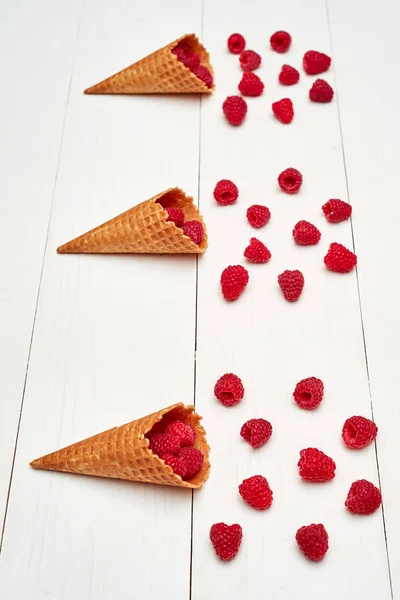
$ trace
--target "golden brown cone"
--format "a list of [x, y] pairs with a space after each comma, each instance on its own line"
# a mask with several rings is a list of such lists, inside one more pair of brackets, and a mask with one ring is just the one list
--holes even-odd
[[[155, 253], [159, 254], [166, 253], [170, 254], [191, 253], [200, 254], [204, 252], [207, 247], [207, 235], [204, 221], [193, 201], [193, 197], [187, 196], [180, 188], [171, 188], [134, 207], [101, 225], [63, 245], [58, 248], [58, 253]], [[180, 208], [184, 213], [186, 221], [197, 220], [202, 223], [204, 230], [204, 237], [199, 245], [193, 243], [189, 237], [184, 234], [181, 228], [176, 227], [174, 223], [166, 221], [167, 215], [165, 207]]]
[[[200, 425], [201, 418], [194, 410], [193, 405], [185, 406], [181, 403], [163, 409], [155, 413], [130, 422], [122, 426], [116, 427], [37, 459], [30, 463], [33, 468], [103, 477], [197, 489], [201, 487], [209, 476], [210, 467], [209, 456], [209, 448], [205, 436], [205, 429]], [[180, 420], [192, 426], [196, 432], [194, 447], [198, 448], [204, 454], [204, 461], [201, 470], [189, 481], [185, 481], [178, 475], [174, 473], [171, 467], [149, 449], [149, 441], [145, 436], [161, 419], [163, 426], [167, 426], [171, 421]]]
[[184, 39], [193, 51], [200, 55], [201, 62], [213, 75], [213, 70], [210, 62], [208, 53], [194, 34], [187, 34], [97, 84], [85, 90], [85, 94], [122, 94], [179, 93], [211, 93], [215, 86], [209, 88], [181, 62], [177, 58], [172, 52], [176, 45]]

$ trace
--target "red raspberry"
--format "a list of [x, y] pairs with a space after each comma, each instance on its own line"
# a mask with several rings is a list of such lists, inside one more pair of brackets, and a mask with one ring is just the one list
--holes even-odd
[[260, 241], [255, 237], [251, 238], [249, 246], [245, 249], [244, 254], [245, 258], [250, 262], [260, 264], [268, 262], [271, 257], [271, 254], [267, 247]]
[[315, 245], [320, 241], [321, 235], [320, 231], [312, 224], [304, 220], [298, 222], [295, 226], [293, 230], [293, 237], [297, 245]]
[[322, 381], [315, 377], [311, 377], [302, 380], [296, 384], [296, 386], [293, 395], [295, 401], [299, 406], [301, 408], [308, 410], [312, 410], [318, 407], [323, 399], [324, 391], [324, 386]]
[[172, 221], [178, 227], [182, 227], [182, 226], [184, 222], [184, 214], [182, 210], [177, 208], [171, 207], [167, 207], [163, 209], [168, 213], [166, 220], [168, 222]]
[[273, 499], [273, 493], [265, 477], [259, 475], [255, 475], [243, 481], [239, 486], [239, 492], [242, 497], [249, 505], [258, 510], [265, 510], [271, 506]]
[[328, 534], [325, 528], [322, 524], [310, 524], [312, 525], [300, 527], [296, 534], [296, 540], [300, 549], [305, 555], [309, 559], [313, 561], [319, 561], [324, 557], [328, 549], [328, 541], [329, 539]]
[[244, 50], [246, 43], [244, 38], [241, 34], [235, 33], [230, 35], [227, 42], [229, 51], [234, 54], [239, 54]]
[[240, 433], [241, 437], [247, 441], [253, 448], [258, 448], [264, 445], [270, 438], [272, 434], [272, 425], [267, 420], [260, 418], [248, 420], [242, 427]]
[[183, 479], [186, 475], [186, 464], [184, 460], [177, 455], [169, 454], [164, 454], [163, 457], [164, 462], [172, 468], [174, 472], [178, 475]]
[[342, 439], [347, 447], [353, 449], [362, 449], [372, 442], [377, 437], [378, 428], [374, 422], [362, 416], [353, 416], [345, 421], [342, 431]]
[[348, 493], [345, 505], [351, 513], [364, 515], [371, 514], [377, 510], [381, 503], [382, 499], [380, 490], [370, 482], [364, 479], [353, 482]]
[[261, 62], [261, 56], [257, 53], [251, 50], [244, 50], [241, 54], [239, 59], [241, 67], [243, 71], [252, 71], [256, 69], [260, 66]]
[[239, 193], [236, 185], [232, 181], [228, 180], [220, 180], [216, 185], [213, 194], [216, 201], [223, 206], [230, 205], [236, 202]]
[[293, 102], [288, 98], [284, 98], [272, 104], [272, 109], [274, 114], [279, 121], [285, 124], [289, 124], [293, 119], [294, 115]]
[[271, 215], [270, 211], [267, 206], [259, 205], [251, 205], [247, 210], [246, 215], [249, 222], [252, 227], [256, 228], [260, 228], [267, 224], [270, 219]]
[[247, 111], [247, 105], [245, 101], [242, 97], [238, 96], [228, 96], [224, 102], [222, 107], [224, 115], [230, 124], [235, 125], [240, 125], [243, 121], [246, 115]]
[[172, 52], [177, 58], [180, 62], [184, 62], [185, 60], [186, 54], [183, 48], [179, 45], [172, 50]]
[[328, 70], [330, 66], [331, 62], [331, 58], [325, 54], [318, 52], [319, 51], [310, 50], [305, 53], [303, 59], [303, 67], [306, 73], [310, 75], [314, 75], [319, 74]]
[[247, 285], [249, 278], [248, 272], [242, 265], [236, 265], [234, 266], [229, 266], [222, 272], [220, 281], [222, 293], [225, 299], [229, 301], [233, 301], [239, 298]]
[[204, 460], [204, 456], [202, 452], [196, 448], [190, 447], [185, 447], [180, 450], [178, 457], [182, 459], [186, 468], [185, 479], [188, 480], [190, 479], [199, 472], [202, 466]]
[[279, 82], [283, 85], [292, 85], [296, 84], [299, 80], [300, 75], [298, 70], [293, 67], [289, 65], [284, 64], [279, 75]]
[[315, 482], [325, 482], [334, 478], [336, 466], [335, 462], [328, 456], [321, 451], [315, 448], [302, 449], [300, 453], [300, 459], [298, 463], [300, 477], [308, 481]]
[[303, 180], [302, 174], [296, 169], [292, 168], [288, 168], [281, 172], [278, 178], [278, 182], [281, 189], [285, 192], [289, 194], [293, 194], [298, 192], [302, 184]]
[[199, 65], [191, 70], [192, 73], [201, 80], [205, 83], [208, 88], [211, 88], [213, 84], [213, 77], [211, 73], [208, 69], [208, 68], [202, 65]]
[[200, 66], [200, 56], [196, 53], [192, 52], [188, 52], [185, 56], [183, 61], [186, 67], [187, 67], [191, 70], [193, 70], [198, 67]]
[[313, 84], [309, 92], [309, 96], [311, 101], [319, 103], [330, 103], [334, 95], [334, 92], [332, 88], [326, 81], [321, 79], [317, 79]]
[[298, 270], [287, 270], [278, 276], [278, 282], [284, 296], [287, 301], [294, 302], [298, 300], [303, 290], [304, 284], [304, 277], [302, 273]]
[[279, 53], [283, 53], [287, 51], [290, 46], [292, 40], [290, 34], [284, 31], [278, 31], [272, 35], [270, 39], [270, 43], [273, 50]]
[[345, 273], [349, 272], [356, 266], [357, 262], [357, 258], [355, 254], [346, 248], [342, 244], [336, 243], [332, 243], [329, 248], [328, 252], [325, 257], [324, 262], [327, 268], [332, 271], [340, 273]]
[[212, 526], [210, 530], [210, 539], [214, 547], [216, 553], [219, 558], [225, 561], [228, 561], [234, 558], [238, 554], [242, 539], [242, 529], [240, 525], [236, 524], [229, 526], [224, 523], [217, 523]]
[[262, 94], [264, 89], [264, 85], [260, 78], [256, 74], [249, 72], [244, 72], [238, 87], [239, 91], [245, 96], [256, 97]]
[[329, 222], [333, 223], [337, 223], [346, 220], [351, 217], [352, 211], [352, 206], [344, 201], [337, 199], [331, 199], [322, 206], [323, 212]]
[[180, 439], [176, 436], [165, 433], [161, 434], [157, 434], [151, 437], [150, 444], [149, 443], [151, 451], [156, 454], [162, 458], [164, 454], [177, 454], [179, 451], [181, 446]]
[[204, 233], [204, 229], [202, 223], [196, 220], [188, 221], [182, 226], [183, 233], [187, 236], [196, 244], [200, 244], [203, 238]]
[[174, 436], [178, 438], [182, 447], [192, 446], [195, 440], [196, 433], [194, 429], [189, 425], [178, 420], [172, 422], [168, 425], [166, 429], [166, 433]]
[[244, 398], [244, 388], [241, 379], [236, 375], [231, 373], [227, 373], [220, 378], [216, 383], [214, 387], [214, 395], [224, 406], [229, 407], [236, 405]]

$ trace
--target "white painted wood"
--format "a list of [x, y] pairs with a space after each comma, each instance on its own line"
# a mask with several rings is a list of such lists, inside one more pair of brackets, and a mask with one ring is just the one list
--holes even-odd
[[[314, 79], [301, 72], [301, 82], [293, 88], [281, 88], [276, 79], [283, 62], [300, 68], [303, 53], [309, 48], [331, 53], [325, 4], [318, 1], [276, 3], [259, 0], [245, 6], [238, 0], [214, 2], [205, 0], [204, 41], [212, 55], [217, 73], [217, 93], [202, 106], [201, 207], [206, 216], [212, 243], [199, 269], [197, 377], [197, 409], [204, 414], [212, 450], [212, 479], [194, 499], [193, 600], [264, 597], [282, 600], [374, 598], [390, 599], [390, 590], [381, 511], [365, 519], [347, 514], [344, 503], [351, 482], [362, 477], [378, 482], [374, 446], [357, 453], [346, 450], [341, 441], [341, 427], [346, 418], [354, 414], [371, 415], [355, 272], [345, 276], [326, 272], [322, 259], [330, 242], [338, 241], [352, 247], [350, 223], [331, 226], [324, 219], [320, 206], [331, 197], [347, 198], [336, 100], [328, 105], [310, 104], [307, 92]], [[263, 97], [248, 100], [249, 111], [244, 125], [234, 129], [224, 122], [220, 108], [225, 97], [235, 92], [240, 76], [237, 59], [225, 50], [226, 37], [236, 29], [244, 34], [250, 47], [264, 56], [260, 75], [267, 86]], [[273, 255], [269, 265], [249, 266], [250, 280], [247, 290], [236, 303], [226, 304], [219, 292], [219, 273], [229, 264], [244, 264], [243, 251], [253, 234], [266, 242]], [[307, 446], [318, 446], [337, 461], [337, 478], [327, 485], [305, 485], [297, 475], [298, 451]], [[211, 524], [220, 521], [241, 523], [244, 533], [242, 548], [234, 563], [222, 564], [214, 555], [208, 536]], [[323, 522], [330, 535], [330, 552], [321, 564], [311, 564], [299, 553], [294, 538], [297, 528], [312, 522]], [[272, 509], [262, 514], [246, 506], [236, 490], [243, 478], [260, 473], [267, 477], [275, 494]], [[323, 378], [326, 388], [325, 401], [317, 411], [310, 413], [299, 410], [290, 396], [298, 379], [313, 375]], [[229, 370], [241, 375], [247, 391], [241, 405], [227, 410], [213, 398], [213, 386], [218, 377]], [[242, 423], [252, 417], [267, 417], [275, 428], [269, 445], [255, 452], [238, 436]], [[294, 306], [283, 300], [277, 285], [276, 276], [286, 268], [300, 268], [307, 279], [302, 299]], [[300, 218], [310, 220], [320, 228], [323, 240], [314, 248], [295, 248], [290, 230]], [[220, 178], [232, 178], [241, 189], [237, 206], [222, 208], [213, 203], [212, 189]], [[276, 180], [280, 171], [292, 165], [303, 173], [304, 183], [300, 195], [291, 197], [279, 192]], [[251, 203], [266, 203], [272, 211], [271, 221], [264, 230], [255, 231], [246, 223], [245, 210]], [[296, 116], [290, 127], [280, 124], [271, 116], [271, 102], [287, 95], [294, 100]], [[268, 50], [269, 35], [278, 29], [286, 29], [293, 34], [293, 48], [283, 57]], [[348, 62], [353, 47], [349, 25], [349, 37], [341, 52]], [[332, 70], [325, 77], [334, 84]]]

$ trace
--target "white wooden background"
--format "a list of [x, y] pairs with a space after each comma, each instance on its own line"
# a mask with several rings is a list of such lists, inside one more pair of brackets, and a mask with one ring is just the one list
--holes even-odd
[[[169, 0], [67, 0], [0, 0], [0, 38], [0, 511], [1, 517], [0, 600], [123, 600], [137, 597], [204, 600], [266, 597], [277, 600], [400, 599], [400, 548], [398, 438], [400, 423], [400, 320], [398, 306], [398, 151], [400, 106], [398, 84], [400, 6], [392, 0], [281, 0]], [[36, 456], [177, 401], [193, 402], [204, 417], [212, 452], [212, 478], [197, 492], [32, 471], [27, 464]], [[177, 184], [197, 199], [208, 225], [211, 246], [203, 258], [57, 256], [57, 245], [153, 194]], [[211, 98], [84, 97], [81, 90], [185, 32], [197, 32], [211, 53], [218, 87]], [[221, 101], [235, 90], [241, 74], [236, 59], [226, 51], [226, 38], [237, 29], [263, 57], [264, 96], [250, 100], [246, 124], [233, 130], [221, 117]], [[268, 266], [251, 266], [249, 287], [239, 302], [227, 305], [219, 294], [219, 274], [226, 265], [239, 263], [252, 232], [244, 217], [247, 205], [266, 202], [272, 213], [271, 223], [259, 233], [273, 254]], [[299, 86], [280, 88], [276, 77], [284, 61], [299, 67], [304, 51], [312, 47], [333, 56], [333, 68], [326, 74], [336, 93], [330, 105], [313, 105], [306, 99], [311, 79], [302, 74]], [[297, 476], [298, 451], [308, 445], [320, 447], [337, 461], [337, 479], [325, 486], [307, 486]], [[342, 506], [351, 481], [364, 477], [382, 485], [383, 509], [368, 518], [354, 518]], [[380, 429], [376, 444], [357, 454], [345, 450], [339, 436], [346, 416], [372, 413]], [[241, 551], [233, 563], [223, 564], [214, 555], [208, 537], [210, 525], [220, 520], [241, 523], [245, 532]], [[330, 552], [321, 564], [308, 563], [297, 550], [293, 537], [299, 525], [323, 521], [330, 535]], [[243, 477], [264, 473], [274, 491], [273, 507], [263, 515], [247, 507], [236, 492]], [[311, 374], [324, 379], [327, 399], [314, 414], [296, 410], [290, 396], [296, 381]], [[331, 240], [354, 246], [359, 258], [358, 272], [341, 277], [323, 269], [322, 258]], [[240, 406], [227, 411], [212, 398], [214, 381], [227, 370], [242, 376], [247, 392]], [[253, 416], [263, 416], [274, 424], [274, 435], [266, 447], [255, 453], [239, 437], [240, 424]], [[295, 306], [282, 301], [275, 278], [284, 268], [301, 268], [307, 280], [302, 299]], [[332, 226], [325, 221], [319, 208], [331, 196], [349, 200], [354, 208], [353, 222]], [[312, 221], [322, 230], [322, 242], [314, 248], [295, 248], [290, 230], [301, 217]], [[221, 178], [232, 178], [241, 189], [238, 205], [221, 209], [212, 198], [214, 183]], [[305, 177], [301, 193], [293, 198], [277, 190], [276, 177], [287, 165], [299, 168]], [[271, 118], [270, 103], [289, 94], [297, 111], [292, 125], [285, 127]], [[291, 53], [281, 56], [268, 50], [269, 35], [282, 28], [293, 34]]]

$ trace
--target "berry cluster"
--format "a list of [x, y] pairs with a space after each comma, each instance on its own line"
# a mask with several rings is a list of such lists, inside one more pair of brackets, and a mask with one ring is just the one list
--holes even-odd
[[189, 41], [187, 40], [183, 40], [173, 48], [172, 52], [180, 62], [182, 62], [197, 78], [203, 81], [208, 88], [213, 87], [213, 77], [211, 72], [206, 66], [201, 64], [201, 57], [195, 52], [193, 50]]
[[173, 207], [167, 207], [163, 209], [167, 212], [166, 222], [173, 222], [175, 226], [181, 228], [184, 234], [190, 238], [195, 245], [199, 245], [202, 241], [204, 234], [204, 228], [201, 222], [196, 220], [193, 220], [185, 222], [184, 212], [181, 209]]

